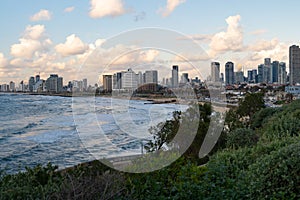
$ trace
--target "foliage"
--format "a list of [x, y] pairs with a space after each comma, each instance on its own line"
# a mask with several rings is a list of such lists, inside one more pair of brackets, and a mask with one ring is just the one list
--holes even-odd
[[262, 127], [269, 119], [271, 117], [277, 112], [279, 112], [283, 109], [279, 108], [266, 108], [264, 109], [259, 110], [261, 111], [256, 112], [251, 120], [251, 128], [253, 129], [257, 129]]
[[250, 196], [254, 199], [300, 199], [300, 175], [300, 142], [299, 142], [272, 152], [271, 154], [261, 158], [253, 165], [249, 168], [248, 177], [250, 189]]
[[264, 93], [247, 93], [244, 100], [240, 102], [237, 110], [237, 114], [241, 117], [248, 117], [251, 119], [256, 112], [265, 107], [264, 103], [263, 94]]
[[253, 130], [244, 128], [238, 128], [240, 129], [236, 129], [228, 134], [226, 138], [226, 147], [228, 148], [237, 149], [242, 147], [251, 146], [255, 145], [258, 141], [258, 138], [256, 134]]
[[71, 168], [66, 169], [62, 171], [57, 171], [57, 166], [54, 166], [49, 163], [47, 166], [43, 166], [39, 165], [34, 168], [27, 168], [26, 171], [10, 175], [2, 175], [0, 182], [0, 199], [85, 199], [108, 199], [119, 195], [124, 189], [124, 179], [123, 175], [112, 170], [98, 161], [92, 161], [94, 162], [87, 163]]
[[59, 174], [54, 173], [58, 166], [53, 166], [49, 163], [47, 166], [43, 167], [41, 165], [37, 165], [35, 168], [26, 168], [26, 172], [21, 172], [17, 174], [11, 175], [5, 175], [1, 177], [0, 184], [0, 189], [1, 199], [44, 199], [53, 198], [53, 194], [59, 191], [62, 180]]
[[[150, 132], [153, 136], [153, 140], [144, 145], [148, 152], [151, 152], [161, 150], [163, 146], [175, 146], [181, 152], [185, 151], [184, 156], [194, 159], [198, 159], [198, 154], [204, 139], [207, 133], [210, 122], [210, 118], [212, 111], [211, 105], [209, 104], [199, 105], [191, 105], [184, 113], [178, 112], [174, 112], [172, 120], [168, 120], [164, 123], [159, 124], [157, 127], [151, 127]], [[191, 144], [187, 143], [192, 140]]]
[[263, 126], [260, 130], [260, 134], [262, 135], [262, 139], [264, 140], [271, 141], [274, 139], [279, 138], [292, 137], [299, 136], [300, 130], [300, 121], [299, 123], [300, 115], [300, 101], [296, 101], [291, 104], [287, 106], [282, 107], [279, 112], [277, 112], [270, 117], [269, 116], [269, 120], [265, 122]]

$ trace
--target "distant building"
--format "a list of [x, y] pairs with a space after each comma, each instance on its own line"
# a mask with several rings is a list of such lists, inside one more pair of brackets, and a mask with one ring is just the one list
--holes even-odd
[[179, 67], [176, 65], [175, 64], [172, 68], [172, 87], [175, 88], [176, 88], [180, 85], [178, 84], [179, 80], [178, 81], [179, 77], [178, 79], [179, 74], [178, 76], [179, 72]]
[[232, 85], [234, 82], [234, 63], [232, 62], [227, 62], [225, 65], [225, 84], [228, 85]]
[[40, 80], [40, 75], [36, 75], [35, 79], [35, 83], [39, 82]]
[[13, 81], [10, 81], [9, 86], [9, 91], [13, 92], [16, 91], [15, 84]]
[[296, 95], [300, 95], [300, 86], [288, 86], [286, 87], [285, 88], [285, 92], [291, 94]]
[[188, 73], [183, 73], [181, 77], [181, 83], [185, 84], [189, 82], [189, 77]]
[[149, 71], [145, 71], [144, 76], [144, 82], [142, 83], [153, 83], [157, 84], [158, 82], [158, 72], [156, 70], [153, 70]]
[[88, 87], [87, 79], [85, 77], [83, 80], [83, 91], [87, 91]]
[[35, 84], [35, 78], [34, 77], [30, 77], [29, 81], [28, 82], [29, 91], [32, 92], [33, 92], [33, 88]]
[[51, 92], [58, 93], [63, 91], [63, 79], [62, 77], [58, 77], [58, 75], [56, 74], [51, 74], [49, 78], [46, 81], [46, 88], [48, 92]]
[[122, 71], [121, 83], [122, 85], [122, 89], [136, 89], [138, 86], [138, 82], [137, 78], [139, 77], [137, 75], [130, 67], [127, 71], [123, 72]]
[[282, 62], [279, 63], [278, 78], [278, 83], [284, 85], [282, 84], [286, 84], [287, 82], [287, 76], [286, 67], [286, 63]]
[[300, 83], [300, 50], [299, 46], [293, 45], [294, 46], [290, 46], [289, 51], [289, 73], [290, 71], [289, 81], [291, 85], [295, 85], [296, 83]]
[[113, 80], [112, 75], [103, 75], [103, 90], [107, 92], [111, 92], [113, 88]]
[[220, 82], [220, 63], [218, 62], [212, 62], [211, 65], [211, 81], [214, 82]]
[[262, 64], [261, 63], [258, 67], [258, 83], [262, 83], [264, 80], [264, 65]]
[[279, 69], [279, 61], [273, 61], [272, 64], [272, 71], [271, 75], [272, 73], [271, 82], [274, 83], [278, 83]]
[[122, 76], [122, 72], [117, 72], [119, 73], [115, 73], [113, 76], [113, 89], [122, 89], [122, 82], [121, 80]]
[[241, 71], [237, 71], [239, 72], [235, 72], [235, 77], [234, 75], [235, 79], [235, 83], [238, 84], [245, 82], [244, 81], [244, 73]]
[[253, 79], [254, 81], [253, 74], [253, 70], [248, 70], [247, 73], [247, 77], [248, 83], [250, 83], [254, 82]]

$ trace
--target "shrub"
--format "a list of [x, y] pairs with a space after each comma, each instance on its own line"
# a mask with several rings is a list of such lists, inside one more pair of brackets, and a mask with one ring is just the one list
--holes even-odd
[[272, 152], [271, 154], [261, 158], [256, 161], [256, 163], [249, 167], [248, 177], [250, 190], [250, 195], [252, 199], [299, 199], [300, 197], [299, 190], [300, 192], [300, 142], [282, 148], [277, 151]]
[[256, 144], [258, 140], [258, 138], [256, 134], [253, 130], [244, 128], [238, 128], [240, 129], [235, 129], [235, 130], [227, 134], [226, 141], [226, 146], [227, 148], [236, 149], [243, 147], [248, 147], [252, 146]]

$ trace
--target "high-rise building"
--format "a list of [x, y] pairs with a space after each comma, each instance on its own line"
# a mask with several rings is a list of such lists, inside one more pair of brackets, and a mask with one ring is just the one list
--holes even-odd
[[299, 46], [293, 45], [294, 46], [290, 46], [289, 51], [289, 73], [290, 71], [289, 82], [292, 86], [293, 85], [297, 83], [300, 83], [300, 50]]
[[9, 86], [9, 91], [14, 92], [16, 90], [15, 87], [15, 83], [12, 81], [10, 81]]
[[118, 72], [114, 74], [113, 77], [113, 89], [122, 89], [122, 82], [121, 80], [122, 76], [122, 72]]
[[32, 92], [33, 92], [33, 88], [35, 83], [35, 78], [34, 77], [30, 77], [29, 81], [28, 82], [29, 91]]
[[261, 83], [262, 83], [264, 79], [264, 65], [262, 64], [261, 63], [258, 67], [258, 81], [256, 82]]
[[237, 84], [241, 84], [240, 83], [244, 82], [244, 75], [243, 71], [237, 71], [239, 72], [235, 72], [235, 77], [234, 75], [235, 79], [235, 83]]
[[109, 92], [111, 92], [113, 88], [113, 80], [112, 75], [103, 75], [103, 87], [104, 91]]
[[278, 78], [278, 83], [283, 85], [286, 84], [287, 80], [286, 65], [286, 63], [282, 62], [279, 63]]
[[273, 83], [278, 83], [278, 79], [279, 65], [279, 61], [273, 61], [272, 64], [272, 69], [271, 67], [272, 71], [271, 69], [272, 73], [270, 74], [272, 74], [271, 81]]
[[40, 80], [40, 75], [36, 75], [35, 79], [35, 83], [39, 82]]
[[86, 91], [87, 91], [88, 87], [87, 78], [84, 78], [83, 81], [83, 90]]
[[253, 79], [254, 81], [253, 74], [253, 70], [248, 70], [247, 73], [247, 77], [248, 83], [254, 82]]
[[232, 62], [227, 62], [225, 65], [225, 81], [226, 85], [232, 85], [234, 82], [234, 63]]
[[49, 78], [46, 81], [46, 87], [48, 92], [56, 92], [54, 93], [62, 92], [63, 90], [63, 79], [62, 77], [58, 77], [58, 75], [56, 74], [51, 74]]
[[214, 82], [220, 82], [220, 63], [218, 62], [212, 62], [211, 65], [211, 81]]
[[145, 71], [144, 76], [145, 78], [144, 83], [153, 83], [157, 84], [158, 82], [158, 72], [156, 70], [153, 70], [149, 71]]
[[179, 68], [178, 65], [173, 65], [172, 70], [172, 86], [173, 88], [177, 88], [179, 84], [178, 85], [179, 80], [177, 79], [179, 79], [178, 76], [179, 72]]
[[138, 81], [137, 79], [138, 77], [136, 73], [130, 68], [127, 71], [123, 72], [122, 73], [121, 81], [122, 87], [122, 89], [136, 89], [138, 85]]
[[188, 73], [183, 73], [181, 77], [181, 83], [185, 84], [189, 82], [189, 77]]

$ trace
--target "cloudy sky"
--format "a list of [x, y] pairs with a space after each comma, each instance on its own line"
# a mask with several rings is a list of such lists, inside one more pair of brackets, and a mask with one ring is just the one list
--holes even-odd
[[[6, 83], [12, 80], [16, 82], [23, 80], [27, 81], [31, 75], [39, 73], [45, 79], [52, 73], [57, 73], [64, 77], [65, 84], [68, 80], [78, 79], [87, 77], [90, 84], [97, 82], [99, 75], [131, 67], [137, 70], [158, 69], [163, 66], [169, 69], [174, 64], [178, 64], [182, 72], [188, 72], [192, 75], [204, 77], [208, 74], [210, 61], [220, 61], [223, 71], [226, 61], [233, 61], [237, 68], [251, 69], [263, 62], [263, 58], [270, 57], [274, 60], [288, 62], [288, 47], [292, 44], [298, 44], [300, 32], [298, 10], [300, 6], [300, 1], [294, 0], [281, 1], [277, 0], [254, 0], [250, 1], [232, 0], [151, 0], [54, 0], [49, 1], [41, 0], [2, 0], [0, 16], [0, 83]], [[169, 75], [162, 73], [161, 77]], [[197, 67], [198, 72], [192, 70]]]

